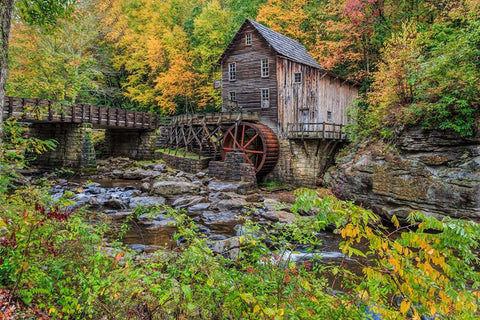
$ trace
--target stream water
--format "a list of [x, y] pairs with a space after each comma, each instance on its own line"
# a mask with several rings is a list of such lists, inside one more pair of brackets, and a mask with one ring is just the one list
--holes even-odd
[[[70, 207], [73, 211], [83, 206], [94, 212], [103, 212], [111, 218], [114, 232], [110, 235], [111, 239], [117, 237], [121, 224], [125, 222], [125, 217], [133, 213], [134, 207], [138, 204], [145, 204], [164, 203], [170, 205], [177, 204], [179, 199], [164, 199], [160, 197], [155, 197], [140, 190], [141, 181], [135, 180], [113, 179], [108, 178], [93, 181], [81, 179], [71, 179], [67, 181], [62, 181], [51, 189], [53, 196], [58, 198], [67, 190], [75, 194], [71, 199], [76, 203]], [[160, 247], [172, 249], [178, 245], [173, 238], [177, 230], [172, 219], [164, 216], [162, 211], [146, 215], [142, 215], [137, 219], [132, 219], [129, 223], [129, 228], [121, 240], [135, 251], [147, 253], [154, 251]], [[214, 248], [221, 246], [220, 251], [225, 249], [223, 243], [243, 233], [243, 219], [238, 217], [245, 214], [245, 210], [228, 208], [217, 212], [212, 211], [204, 204], [205, 210], [202, 210], [201, 202], [197, 206], [198, 210], [192, 210], [196, 205], [187, 208], [188, 215], [196, 221], [202, 235], [211, 240]], [[320, 259], [326, 263], [338, 264], [342, 263], [355, 273], [361, 274], [361, 266], [369, 262], [349, 259], [339, 251], [339, 244], [342, 240], [339, 235], [329, 232], [324, 232], [318, 235], [322, 240], [322, 245], [313, 252], [307, 252], [306, 248], [301, 248], [296, 252], [288, 253], [289, 259], [300, 262], [315, 259]], [[204, 197], [209, 199], [220, 197], [217, 192]], [[264, 222], [262, 218], [254, 217], [257, 221]], [[271, 198], [276, 194], [269, 194]]]

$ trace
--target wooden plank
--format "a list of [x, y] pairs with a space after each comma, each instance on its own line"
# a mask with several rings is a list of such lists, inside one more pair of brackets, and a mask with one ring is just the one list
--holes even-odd
[[13, 101], [13, 97], [9, 97], [8, 100], [9, 102], [8, 115], [9, 119], [11, 116], [12, 118], [14, 114]]
[[48, 101], [48, 120], [51, 121], [53, 120], [52, 102], [50, 101]]

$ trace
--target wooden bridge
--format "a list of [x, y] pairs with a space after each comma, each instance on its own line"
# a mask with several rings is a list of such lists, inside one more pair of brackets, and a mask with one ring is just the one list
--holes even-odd
[[56, 102], [47, 100], [12, 97], [5, 97], [5, 101], [3, 113], [3, 119], [14, 118], [22, 122], [37, 123], [88, 123], [99, 127], [108, 128], [119, 128], [141, 130], [154, 130], [158, 128], [159, 120], [157, 114], [114, 108], [110, 108], [84, 104], [78, 104], [70, 106]]
[[[115, 108], [109, 108], [84, 104], [69, 105], [47, 100], [11, 97], [6, 97], [3, 112], [3, 119], [13, 118], [20, 122], [29, 123], [28, 135], [35, 137], [42, 140], [53, 139], [56, 143], [56, 148], [45, 153], [32, 155], [35, 159], [34, 163], [36, 167], [48, 169], [65, 168], [82, 173], [92, 173], [96, 171], [96, 158], [99, 153], [105, 157], [127, 157], [140, 160], [153, 159], [156, 136], [156, 130], [159, 126], [159, 118], [156, 114]], [[100, 128], [105, 129], [105, 138], [101, 150], [96, 150], [92, 138], [94, 134], [93, 128]]]

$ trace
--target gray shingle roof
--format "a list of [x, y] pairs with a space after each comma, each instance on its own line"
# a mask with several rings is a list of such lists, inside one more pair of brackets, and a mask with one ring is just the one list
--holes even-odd
[[319, 63], [312, 58], [303, 45], [294, 40], [287, 37], [270, 29], [251, 19], [247, 19], [272, 47], [277, 53], [295, 61], [312, 67], [320, 69], [324, 69]]

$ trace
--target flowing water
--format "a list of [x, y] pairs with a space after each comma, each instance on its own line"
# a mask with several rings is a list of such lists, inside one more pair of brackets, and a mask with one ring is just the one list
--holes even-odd
[[[126, 217], [133, 213], [134, 208], [129, 204], [132, 200], [147, 196], [139, 190], [141, 182], [137, 180], [107, 179], [92, 181], [81, 179], [72, 179], [62, 182], [53, 187], [52, 192], [58, 198], [66, 189], [75, 193], [73, 200], [77, 203], [72, 207], [73, 210], [87, 205], [90, 211], [106, 213], [111, 219], [113, 231], [109, 236], [111, 240], [117, 238]], [[177, 230], [172, 220], [164, 217], [162, 212], [141, 216], [137, 219], [131, 219], [128, 223], [129, 229], [120, 240], [136, 251], [148, 253], [154, 251], [160, 247], [171, 249], [175, 248], [178, 244], [173, 238]], [[327, 231], [319, 234], [323, 243], [313, 252], [301, 247], [296, 252], [289, 252], [284, 255], [289, 259], [300, 262], [316, 259], [328, 264], [342, 264], [359, 275], [363, 264], [368, 264], [367, 260], [354, 260], [347, 257], [339, 251], [339, 244], [343, 239], [338, 235]], [[198, 223], [201, 234], [212, 241], [220, 241], [243, 234], [242, 220], [237, 218], [221, 219], [212, 223], [207, 220], [202, 212], [188, 214]], [[173, 199], [165, 203], [171, 205]], [[209, 212], [214, 215], [217, 213]]]

